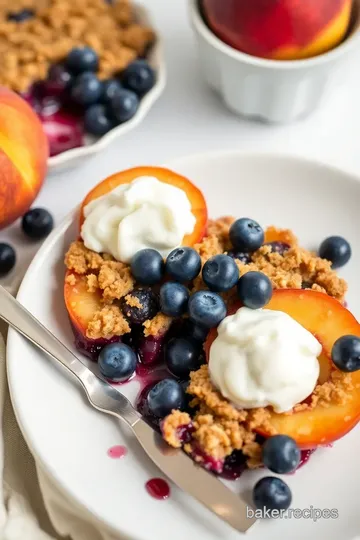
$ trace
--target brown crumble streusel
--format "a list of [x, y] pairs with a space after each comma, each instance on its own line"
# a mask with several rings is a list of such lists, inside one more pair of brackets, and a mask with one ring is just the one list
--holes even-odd
[[[197, 405], [197, 411], [192, 419], [186, 412], [174, 411], [162, 423], [163, 437], [172, 446], [179, 447], [181, 444], [177, 436], [177, 428], [192, 423], [192, 440], [184, 445], [184, 449], [198, 461], [202, 460], [202, 452], [217, 459], [223, 459], [234, 450], [241, 450], [247, 458], [247, 465], [252, 468], [261, 465], [261, 444], [257, 441], [255, 430], [261, 429], [270, 434], [276, 433], [270, 422], [271, 413], [270, 408], [258, 408], [247, 410], [237, 409], [216, 390], [210, 379], [207, 365], [203, 365], [200, 369], [190, 374], [190, 383], [187, 391], [192, 397], [192, 405]], [[289, 249], [282, 254], [271, 251], [271, 247], [265, 245], [251, 255], [251, 263], [245, 264], [236, 260], [240, 275], [252, 270], [262, 271], [270, 278], [275, 288], [309, 288], [326, 293], [343, 302], [347, 287], [346, 282], [331, 269], [331, 263], [300, 247], [292, 231], [269, 227], [265, 234], [265, 242], [281, 241], [290, 245]], [[120, 309], [119, 299], [124, 298], [129, 305], [138, 300], [130, 294], [135, 285], [129, 266], [88, 250], [79, 240], [71, 245], [65, 259], [68, 270], [87, 277], [87, 290], [100, 292], [104, 306], [94, 316], [87, 329], [88, 337], [107, 337], [111, 334], [121, 335], [131, 330]], [[288, 414], [312, 409], [318, 406], [327, 407], [332, 403], [344, 404], [349, 397], [349, 391], [353, 389], [349, 374], [332, 371], [327, 381], [317, 385], [309, 399], [297, 405]], [[200, 255], [203, 264], [211, 257], [220, 253], [227, 253], [231, 248], [228, 231], [235, 218], [226, 217], [209, 222], [207, 235], [201, 242], [194, 246]], [[154, 318], [143, 323], [145, 336], [155, 336], [168, 330], [173, 320], [159, 312]], [[200, 274], [190, 288], [191, 292], [206, 288]], [[228, 303], [236, 299], [236, 293], [235, 289], [223, 295]], [[71, 285], [73, 274], [69, 274], [67, 279]]]
[[125, 298], [126, 304], [130, 306], [130, 307], [134, 307], [140, 309], [143, 307], [143, 306], [138, 298], [130, 294], [128, 294]]
[[[19, 92], [24, 92], [35, 82], [45, 79], [51, 65], [63, 60], [73, 47], [86, 45], [93, 48], [99, 55], [99, 66], [98, 75], [100, 79], [107, 79], [126, 68], [137, 57], [144, 54], [147, 48], [155, 39], [154, 32], [149, 28], [135, 22], [130, 0], [116, 0], [112, 3], [101, 0], [12, 0], [11, 5], [5, 0], [0, 0], [0, 50], [2, 61], [0, 67], [0, 84]], [[34, 17], [20, 22], [8, 20], [8, 15], [19, 11], [25, 8], [34, 11]]]

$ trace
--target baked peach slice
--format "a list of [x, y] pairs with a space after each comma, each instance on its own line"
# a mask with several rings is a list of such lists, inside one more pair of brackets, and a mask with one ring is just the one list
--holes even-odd
[[127, 184], [142, 176], [151, 176], [156, 178], [160, 181], [166, 183], [183, 190], [186, 194], [191, 204], [192, 212], [196, 219], [196, 223], [192, 234], [185, 236], [182, 244], [186, 246], [191, 246], [201, 241], [205, 234], [207, 226], [208, 216], [206, 202], [202, 193], [191, 181], [175, 172], [165, 168], [147, 166], [145, 167], [138, 167], [119, 172], [105, 179], [91, 190], [82, 203], [80, 215], [80, 228], [84, 220], [83, 210], [85, 206], [93, 200], [106, 194], [122, 184]]
[[[323, 350], [319, 358], [320, 372], [319, 384], [328, 381], [331, 371], [337, 371], [331, 360], [331, 350], [336, 340], [342, 336], [350, 334], [360, 337], [360, 325], [352, 314], [341, 304], [333, 298], [323, 293], [311, 290], [287, 289], [274, 290], [272, 299], [265, 309], [282, 311], [290, 315], [317, 338], [323, 346]], [[326, 407], [320, 404], [311, 409], [285, 414], [271, 413], [269, 426], [275, 429], [277, 433], [284, 434], [293, 437], [301, 448], [314, 448], [321, 445], [327, 445], [342, 437], [354, 427], [360, 420], [360, 370], [346, 375], [351, 379], [352, 389], [348, 390], [348, 398], [344, 404], [340, 404], [334, 400], [330, 400]], [[210, 333], [205, 346], [206, 355], [208, 359], [211, 345], [217, 335], [216, 329]], [[266, 437], [271, 436], [270, 429], [259, 429], [258, 433]], [[236, 312], [242, 305], [236, 304], [229, 310], [229, 314]]]
[[103, 307], [100, 291], [92, 292], [88, 291], [86, 276], [79, 275], [69, 270], [66, 273], [64, 285], [64, 296], [66, 308], [71, 322], [75, 338], [75, 343], [77, 348], [86, 355], [95, 360], [102, 347], [110, 341], [120, 341], [119, 337], [110, 340], [100, 339], [91, 339], [87, 337], [86, 333], [88, 325], [96, 313]]

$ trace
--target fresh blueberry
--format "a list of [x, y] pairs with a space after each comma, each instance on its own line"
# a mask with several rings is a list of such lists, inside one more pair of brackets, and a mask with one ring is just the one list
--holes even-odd
[[231, 225], [229, 233], [231, 243], [236, 250], [244, 252], [253, 252], [260, 248], [264, 241], [264, 232], [261, 226], [254, 220], [247, 218], [240, 218]]
[[45, 88], [47, 92], [51, 95], [60, 95], [67, 89], [71, 86], [73, 80], [73, 76], [71, 72], [62, 64], [53, 64], [49, 69], [47, 79], [45, 83]]
[[187, 288], [183, 285], [179, 283], [173, 282], [166, 282], [161, 286], [160, 291], [160, 307], [163, 314], [173, 317], [181, 317], [187, 310], [188, 303], [189, 297], [189, 292]]
[[264, 307], [271, 299], [273, 290], [271, 281], [263, 272], [251, 271], [245, 274], [239, 279], [237, 287], [237, 294], [242, 304], [247, 307], [253, 309], [258, 309]]
[[134, 117], [138, 109], [139, 105], [139, 99], [137, 95], [133, 92], [129, 90], [125, 89], [121, 89], [111, 100], [110, 104], [110, 108], [116, 122], [120, 124], [129, 120]]
[[331, 356], [332, 360], [335, 365], [340, 371], [347, 372], [352, 372], [360, 370], [360, 338], [356, 336], [352, 335], [345, 335], [336, 340], [332, 349]]
[[101, 136], [105, 134], [111, 130], [114, 126], [114, 125], [108, 114], [107, 108], [101, 104], [94, 104], [87, 109], [85, 113], [84, 120], [84, 125], [86, 132], [96, 136]]
[[147, 396], [147, 401], [149, 412], [159, 418], [163, 418], [169, 414], [170, 414], [173, 409], [184, 409], [186, 402], [185, 393], [181, 385], [176, 381], [172, 379], [163, 379], [152, 387]]
[[102, 91], [102, 84], [94, 73], [90, 72], [84, 72], [75, 79], [71, 88], [71, 97], [74, 102], [81, 105], [86, 106], [92, 105], [98, 101], [101, 95]]
[[184, 338], [175, 338], [170, 340], [165, 349], [165, 359], [167, 367], [171, 374], [179, 378], [187, 378], [190, 372], [196, 370], [201, 366], [203, 358], [200, 353], [200, 346], [193, 341], [187, 340]]
[[147, 320], [151, 319], [159, 312], [159, 304], [157, 295], [150, 289], [146, 288], [136, 288], [130, 294], [130, 299], [124, 298], [122, 302], [122, 311], [129, 321], [133, 324], [142, 324]]
[[225, 317], [227, 312], [225, 302], [218, 294], [209, 291], [201, 290], [190, 296], [188, 307], [190, 317], [193, 322], [207, 328], [212, 328], [217, 326]]
[[116, 79], [111, 79], [104, 81], [102, 85], [102, 93], [101, 100], [105, 103], [110, 103], [112, 99], [120, 93], [121, 93], [122, 88], [123, 88], [120, 82]]
[[281, 255], [282, 255], [287, 251], [290, 249], [290, 245], [286, 243], [277, 241], [272, 242], [266, 243], [265, 244], [266, 246], [270, 246], [271, 248], [271, 252], [273, 253], [275, 252], [280, 254]]
[[278, 474], [286, 474], [295, 471], [299, 465], [301, 457], [301, 452], [295, 440], [287, 435], [275, 435], [266, 440], [262, 448], [262, 459], [265, 467], [266, 467], [271, 471]]
[[25, 213], [22, 219], [22, 229], [25, 234], [29, 237], [33, 239], [38, 240], [45, 238], [52, 231], [54, 224], [53, 218], [51, 214], [45, 209], [41, 208], [34, 208]]
[[321, 244], [319, 250], [319, 256], [322, 258], [332, 262], [332, 268], [336, 269], [341, 267], [345, 265], [349, 260], [352, 253], [350, 244], [343, 237], [337, 236], [333, 236], [324, 240]]
[[16, 253], [12, 246], [6, 243], [0, 243], [0, 276], [4, 276], [12, 270], [15, 265], [16, 261]]
[[253, 492], [253, 501], [256, 508], [263, 510], [285, 510], [290, 507], [292, 500], [291, 490], [285, 482], [279, 478], [275, 477], [264, 477], [258, 481], [254, 487]]
[[137, 360], [136, 354], [134, 352], [129, 346], [122, 343], [110, 343], [103, 348], [100, 353], [98, 358], [99, 368], [101, 373], [105, 378], [110, 379], [116, 382], [122, 382], [129, 379], [136, 370]]
[[208, 259], [204, 265], [202, 271], [202, 276], [203, 280], [209, 289], [213, 291], [220, 292], [228, 291], [235, 286], [239, 278], [239, 270], [233, 258], [223, 254], [219, 254]]
[[25, 8], [20, 11], [16, 12], [12, 12], [8, 14], [7, 19], [10, 21], [19, 22], [23, 22], [32, 18], [35, 16], [35, 12], [31, 9]]
[[199, 273], [201, 269], [201, 260], [200, 256], [193, 248], [187, 247], [180, 247], [173, 250], [168, 256], [166, 260], [165, 269], [166, 273], [176, 280], [182, 282], [192, 281]]
[[76, 47], [71, 50], [68, 55], [66, 59], [66, 65], [71, 72], [75, 74], [79, 74], [85, 72], [96, 72], [98, 68], [99, 62], [98, 54], [90, 47], [84, 46], [86, 47]]
[[131, 271], [137, 282], [144, 285], [153, 285], [160, 282], [163, 276], [164, 270], [164, 262], [160, 253], [153, 249], [148, 249], [139, 250], [133, 257], [131, 261]]
[[122, 75], [122, 81], [124, 86], [138, 95], [142, 96], [148, 92], [155, 84], [155, 72], [146, 60], [140, 60], [135, 61], [128, 66], [124, 71]]
[[249, 264], [251, 261], [251, 255], [248, 253], [237, 251], [233, 251], [233, 250], [228, 252], [228, 256], [232, 257], [230, 258], [236, 259], [243, 263], [244, 264]]
[[207, 338], [209, 331], [209, 329], [205, 327], [195, 323], [189, 319], [185, 319], [183, 327], [183, 335], [200, 343], [204, 343]]

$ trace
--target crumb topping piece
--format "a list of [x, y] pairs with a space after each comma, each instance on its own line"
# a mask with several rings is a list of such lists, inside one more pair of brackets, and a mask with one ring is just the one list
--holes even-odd
[[99, 311], [95, 313], [93, 318], [88, 325], [86, 334], [88, 338], [93, 339], [103, 338], [108, 339], [114, 336], [120, 336], [129, 333], [131, 330], [127, 321], [124, 317], [120, 309], [117, 305], [103, 306]]
[[[91, 47], [99, 54], [99, 68], [98, 75], [100, 79], [106, 79], [121, 71], [138, 56], [143, 54], [148, 46], [155, 38], [154, 33], [151, 29], [137, 23], [134, 19], [131, 3], [127, 0], [117, 0], [110, 2], [103, 0], [15, 0], [10, 4], [4, 0], [0, 0], [0, 49], [2, 60], [0, 67], [0, 84], [19, 92], [25, 92], [33, 82], [46, 79], [50, 65], [63, 61], [72, 48], [86, 45]], [[8, 19], [9, 13], [16, 13], [25, 8], [34, 11], [34, 17], [18, 22]]]

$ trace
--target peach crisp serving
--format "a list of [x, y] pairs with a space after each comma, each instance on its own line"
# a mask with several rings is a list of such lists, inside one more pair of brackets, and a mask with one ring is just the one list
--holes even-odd
[[[125, 383], [136, 373], [138, 378], [151, 379], [151, 384], [144, 384], [137, 401], [138, 409], [155, 429], [159, 430], [169, 445], [182, 449], [203, 467], [215, 474], [234, 479], [246, 468], [265, 467], [274, 473], [283, 474], [296, 470], [317, 447], [328, 445], [343, 436], [357, 424], [360, 418], [360, 325], [345, 306], [346, 282], [334, 271], [348, 262], [351, 255], [350, 245], [343, 237], [335, 236], [325, 239], [316, 254], [301, 247], [292, 231], [269, 227], [264, 230], [254, 219], [226, 217], [208, 221], [205, 197], [189, 180], [170, 170], [154, 167], [139, 167], [113, 175], [94, 188], [82, 203], [79, 220], [79, 236], [70, 246], [66, 255], [65, 300], [78, 349], [98, 363], [101, 374], [111, 381]], [[286, 483], [278, 477], [267, 476], [254, 485], [254, 506], [285, 510], [291, 503], [291, 492]]]

